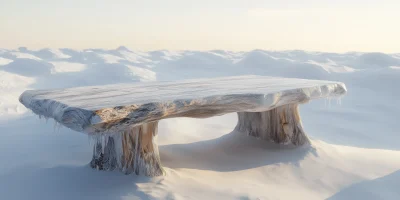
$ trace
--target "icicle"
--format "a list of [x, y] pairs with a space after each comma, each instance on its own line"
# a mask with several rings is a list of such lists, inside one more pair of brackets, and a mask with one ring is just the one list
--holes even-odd
[[116, 151], [116, 155], [118, 168], [123, 168], [122, 163], [122, 157], [123, 153], [122, 146], [122, 134], [124, 133], [117, 133], [113, 135], [114, 140], [115, 144]]
[[341, 105], [341, 97], [337, 97], [336, 99], [336, 103], [337, 105]]
[[55, 120], [54, 120], [53, 133], [56, 133], [56, 129], [58, 122]]
[[133, 171], [135, 172], [138, 166], [137, 167], [138, 163], [136, 161], [138, 160], [138, 156], [141, 154], [137, 152], [139, 152], [139, 145], [140, 141], [139, 140], [139, 136], [140, 132], [135, 130], [135, 151], [134, 162], [134, 166]]
[[62, 125], [59, 123], [57, 123], [57, 133], [60, 133], [60, 129], [62, 128]]
[[88, 133], [87, 137], [88, 135], [88, 141], [90, 147], [92, 144], [93, 139], [93, 135], [89, 135]]
[[328, 108], [331, 108], [331, 97], [328, 97]]

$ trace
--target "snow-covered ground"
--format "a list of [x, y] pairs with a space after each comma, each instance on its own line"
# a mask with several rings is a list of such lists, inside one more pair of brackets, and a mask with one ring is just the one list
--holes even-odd
[[[398, 128], [400, 108], [400, 58], [398, 54], [369, 53], [354, 52], [343, 54], [299, 51], [271, 51], [255, 50], [250, 52], [210, 51], [179, 51], [173, 52], [165, 50], [148, 52], [132, 51], [123, 46], [115, 50], [95, 49], [78, 50], [68, 49], [43, 49], [35, 51], [24, 48], [13, 50], [1, 49], [0, 57], [0, 199], [50, 199], [210, 199], [400, 199], [400, 192], [397, 188], [400, 183], [400, 132]], [[167, 172], [165, 177], [150, 178], [113, 172], [96, 171], [88, 167], [92, 152], [89, 136], [64, 128], [56, 127], [52, 121], [40, 120], [18, 102], [19, 95], [26, 89], [58, 88], [144, 81], [171, 80], [239, 75], [250, 74], [341, 81], [347, 85], [348, 94], [340, 100], [317, 100], [300, 107], [304, 126], [312, 141], [312, 146], [295, 149], [282, 149], [278, 146], [233, 132], [237, 119], [236, 113], [206, 119], [177, 118], [160, 121], [158, 140], [162, 162]]]

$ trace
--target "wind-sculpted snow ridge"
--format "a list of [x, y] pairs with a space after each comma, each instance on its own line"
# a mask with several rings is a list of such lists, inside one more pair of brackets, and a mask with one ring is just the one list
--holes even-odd
[[132, 84], [121, 84], [87, 87], [72, 88], [53, 90], [32, 90], [24, 92], [20, 97], [20, 102], [37, 114], [43, 116], [54, 119], [58, 122], [74, 130], [91, 134], [107, 132], [119, 132], [128, 126], [137, 125], [166, 118], [179, 117], [189, 117], [202, 118], [234, 112], [261, 112], [270, 110], [283, 105], [303, 103], [313, 99], [328, 97], [337, 97], [346, 93], [345, 84], [338, 82], [256, 76], [238, 76], [221, 78], [188, 80], [176, 82], [156, 82]]

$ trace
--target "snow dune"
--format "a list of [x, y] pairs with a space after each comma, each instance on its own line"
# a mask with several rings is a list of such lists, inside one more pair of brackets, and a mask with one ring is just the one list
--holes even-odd
[[[343, 54], [299, 51], [270, 51], [256, 50], [248, 52], [234, 52], [219, 50], [203, 52], [195, 51], [173, 51], [164, 50], [148, 52], [133, 51], [125, 47], [114, 49], [88, 49], [84, 50], [54, 49], [31, 50], [24, 48], [13, 50], [1, 49], [0, 54], [0, 122], [0, 194], [6, 199], [204, 199], [400, 199], [400, 193], [396, 187], [400, 182], [400, 135], [398, 129], [398, 120], [400, 92], [400, 57], [396, 54], [370, 53], [347, 53]], [[167, 171], [167, 176], [152, 178], [131, 175], [126, 176], [118, 172], [94, 171], [87, 166], [92, 154], [89, 137], [65, 128], [55, 127], [51, 121], [39, 120], [18, 102], [18, 97], [25, 89], [43, 89], [147, 81], [181, 80], [191, 78], [206, 78], [233, 75], [262, 75], [340, 81], [346, 84], [349, 93], [341, 100], [318, 100], [300, 107], [305, 129], [312, 140], [312, 146], [295, 149], [288, 149], [233, 132], [237, 117], [233, 114], [205, 119], [176, 118], [160, 121], [158, 140], [162, 162]]]

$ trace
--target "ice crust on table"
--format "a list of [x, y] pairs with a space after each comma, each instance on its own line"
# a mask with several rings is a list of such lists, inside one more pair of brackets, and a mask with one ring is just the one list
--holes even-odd
[[232, 77], [205, 79], [198, 79], [170, 82], [155, 82], [82, 87], [51, 90], [27, 90], [20, 97], [20, 102], [38, 115], [54, 119], [59, 123], [74, 130], [91, 134], [109, 132], [118, 132], [127, 128], [125, 126], [133, 126], [166, 118], [179, 117], [188, 117], [203, 118], [233, 112], [264, 112], [283, 105], [303, 103], [313, 99], [323, 98], [338, 97], [346, 93], [346, 88], [344, 84], [339, 82], [260, 76], [236, 76]]

